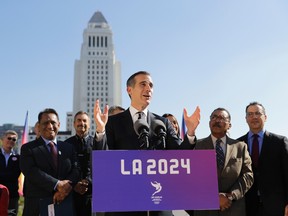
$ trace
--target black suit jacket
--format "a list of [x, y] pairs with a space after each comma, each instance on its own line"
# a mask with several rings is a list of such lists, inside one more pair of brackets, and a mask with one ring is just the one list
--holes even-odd
[[18, 179], [21, 172], [20, 170], [19, 163], [20, 156], [17, 154], [12, 154], [9, 158], [7, 167], [6, 164], [5, 157], [2, 153], [1, 148], [0, 150], [0, 184], [2, 184], [6, 186], [8, 188], [9, 192], [9, 197], [11, 198], [15, 198], [19, 197], [18, 190]]
[[[260, 194], [260, 198], [263, 204], [265, 215], [284, 215], [285, 204], [288, 204], [288, 141], [286, 137], [274, 134], [267, 131], [264, 134], [262, 148], [258, 162], [258, 168], [252, 167], [254, 175], [254, 183], [251, 189], [247, 192], [245, 196], [246, 200], [246, 211], [248, 216], [255, 215], [255, 211], [257, 211], [258, 201], [257, 191], [259, 190]], [[237, 139], [248, 143], [248, 132], [247, 134]]]
[[[129, 109], [128, 109], [123, 112], [116, 115], [110, 116], [106, 125], [104, 138], [100, 141], [95, 143], [93, 149], [100, 149], [104, 146], [106, 146], [111, 150], [130, 150], [145, 149], [146, 146], [141, 147], [138, 137], [134, 129], [134, 125]], [[163, 149], [164, 147], [162, 142], [152, 130], [151, 127], [151, 123], [157, 119], [161, 121], [165, 124], [166, 128], [166, 137], [165, 141], [166, 145], [165, 149], [191, 149], [195, 146], [189, 143], [187, 135], [182, 143], [181, 139], [177, 135], [170, 122], [165, 118], [155, 114], [148, 111], [147, 116], [147, 122], [150, 127], [149, 134], [149, 143], [150, 145], [149, 149]]]
[[[106, 125], [105, 134], [102, 140], [94, 144], [93, 149], [103, 149], [103, 146], [107, 146], [109, 150], [130, 150], [147, 149], [145, 145], [141, 147], [141, 143], [134, 129], [134, 125], [129, 109], [128, 109], [123, 112], [116, 115], [110, 116]], [[151, 123], [157, 119], [161, 121], [165, 124], [166, 128], [166, 136], [165, 141], [166, 145], [165, 149], [191, 149], [195, 146], [189, 143], [187, 135], [182, 143], [181, 139], [177, 135], [170, 122], [165, 118], [150, 112], [147, 112], [147, 121], [150, 128], [148, 138], [150, 146], [149, 149], [164, 149], [163, 143], [151, 129]], [[125, 215], [133, 215], [146, 216], [148, 212], [112, 212], [104, 214], [111, 216], [118, 215], [116, 216]], [[153, 211], [155, 212], [150, 212], [150, 216], [172, 216], [172, 211]]]
[[[54, 188], [58, 180], [70, 180], [74, 184], [78, 183], [79, 177], [79, 172], [75, 150], [71, 144], [61, 141], [57, 141], [58, 162], [58, 170], [54, 170], [53, 167], [52, 157], [46, 145], [44, 140], [40, 137], [40, 138], [25, 144], [21, 148], [20, 164], [20, 168], [23, 173], [25, 177], [24, 182], [24, 191], [25, 203], [24, 212], [34, 212], [36, 216], [38, 209], [35, 213], [35, 209], [39, 206], [39, 200], [46, 197], [53, 196], [54, 192]], [[34, 201], [26, 204], [26, 199], [30, 199]], [[37, 204], [38, 202], [38, 206], [33, 206], [33, 204]]]
[[[73, 145], [77, 155], [78, 164], [80, 169], [80, 179], [85, 179], [89, 181], [90, 185], [91, 185], [92, 178], [91, 169], [91, 155], [94, 139], [91, 135], [90, 137], [90, 135], [85, 138], [85, 143], [82, 143], [80, 138], [77, 136], [75, 135], [64, 141]], [[91, 195], [91, 191], [89, 189], [89, 191]]]

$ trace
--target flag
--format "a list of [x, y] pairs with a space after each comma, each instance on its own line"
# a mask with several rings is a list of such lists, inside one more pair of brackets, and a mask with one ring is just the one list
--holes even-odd
[[[23, 132], [22, 133], [21, 146], [28, 142], [28, 133], [29, 135], [28, 126], [29, 128], [28, 123], [28, 112], [27, 110], [24, 124]], [[24, 177], [23, 173], [21, 173], [18, 179], [18, 183], [19, 187], [18, 192], [20, 196], [23, 196], [23, 191]]]
[[21, 143], [22, 145], [28, 142], [28, 112], [27, 110], [25, 121], [23, 130]]
[[182, 140], [184, 140], [184, 139], [186, 132], [186, 127], [184, 119], [184, 111], [182, 115], [181, 131], [180, 135]]

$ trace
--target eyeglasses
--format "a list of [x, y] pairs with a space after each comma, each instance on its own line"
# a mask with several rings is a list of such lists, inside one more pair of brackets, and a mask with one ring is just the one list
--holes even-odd
[[14, 142], [16, 142], [17, 139], [12, 137], [7, 137], [7, 139], [11, 141], [12, 140]]
[[251, 118], [255, 116], [257, 118], [258, 118], [263, 115], [265, 115], [263, 113], [259, 112], [247, 112], [246, 115], [246, 117]]
[[218, 120], [220, 122], [225, 122], [229, 121], [229, 118], [222, 116], [215, 115], [211, 115], [210, 118], [211, 121], [215, 121]]

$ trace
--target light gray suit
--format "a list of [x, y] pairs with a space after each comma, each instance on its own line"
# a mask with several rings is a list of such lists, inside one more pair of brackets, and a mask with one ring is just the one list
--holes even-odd
[[[223, 216], [245, 216], [245, 202], [244, 197], [245, 193], [249, 190], [253, 183], [253, 174], [251, 164], [251, 159], [248, 152], [247, 145], [243, 142], [229, 138], [230, 137], [226, 136], [226, 148], [225, 163], [222, 172], [218, 172], [218, 183], [219, 193], [232, 193], [235, 198], [232, 203], [231, 207], [224, 211], [216, 210], [212, 210], [194, 211], [194, 216], [214, 216], [218, 215]], [[212, 141], [211, 134], [209, 137], [199, 140], [196, 144], [195, 149], [214, 149], [213, 141]]]

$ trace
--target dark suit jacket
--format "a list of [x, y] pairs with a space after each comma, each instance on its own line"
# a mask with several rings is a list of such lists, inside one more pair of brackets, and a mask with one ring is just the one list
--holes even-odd
[[[223, 211], [213, 210], [198, 211], [194, 211], [194, 216], [219, 216], [217, 215], [226, 216], [230, 215], [237, 216], [245, 216], [245, 204], [244, 197], [245, 193], [249, 190], [253, 183], [253, 176], [251, 164], [252, 163], [247, 149], [247, 145], [243, 142], [232, 139], [227, 136], [226, 139], [227, 144], [226, 147], [226, 151], [224, 167], [221, 173], [218, 172], [218, 183], [219, 193], [232, 193], [237, 198], [233, 202], [231, 207], [227, 210]], [[210, 136], [201, 140], [197, 141], [195, 149], [214, 149], [213, 142], [211, 136]]]
[[9, 192], [9, 197], [11, 198], [15, 198], [19, 197], [18, 190], [18, 179], [21, 172], [20, 170], [19, 161], [20, 157], [18, 154], [14, 154], [9, 157], [7, 168], [6, 165], [5, 157], [2, 153], [1, 148], [0, 150], [0, 184], [2, 184], [6, 186], [8, 188]]
[[[100, 141], [95, 143], [93, 149], [100, 149], [107, 144], [109, 150], [133, 150], [142, 149], [139, 141], [138, 136], [134, 130], [134, 126], [132, 118], [128, 109], [123, 112], [116, 115], [110, 116], [105, 129], [105, 134], [104, 138]], [[147, 120], [149, 127], [151, 124], [151, 122], [155, 121], [155, 119], [161, 120], [165, 124], [166, 128], [166, 140], [165, 138], [166, 145], [166, 149], [191, 149], [195, 146], [189, 143], [187, 135], [182, 143], [181, 139], [177, 135], [170, 122], [165, 118], [155, 114], [148, 111], [147, 116]], [[163, 145], [161, 141], [153, 131], [150, 126], [149, 139], [150, 149], [163, 149]]]
[[80, 170], [80, 179], [86, 179], [89, 183], [88, 187], [88, 191], [84, 194], [82, 195], [74, 191], [73, 192], [74, 203], [76, 212], [76, 215], [87, 216], [87, 215], [91, 216], [91, 209], [92, 187], [92, 173], [91, 166], [92, 168], [91, 159], [91, 155], [94, 139], [91, 135], [88, 136], [84, 138], [84, 143], [79, 136], [75, 135], [64, 141], [73, 145], [75, 150], [76, 150], [78, 162]]
[[[80, 169], [80, 179], [85, 179], [89, 181], [91, 187], [92, 178], [91, 167], [91, 155], [94, 139], [92, 136], [89, 136], [85, 138], [85, 143], [82, 143], [79, 137], [75, 135], [64, 141], [73, 145], [77, 155], [78, 164]], [[89, 191], [91, 195], [91, 190], [89, 190]]]
[[[25, 216], [25, 211], [30, 216], [39, 214], [39, 209], [36, 208], [39, 206], [39, 200], [46, 197], [53, 196], [54, 192], [54, 188], [58, 180], [68, 180], [72, 181], [72, 185], [77, 183], [79, 179], [79, 173], [76, 155], [75, 151], [72, 145], [68, 143], [60, 141], [57, 141], [58, 160], [58, 170], [54, 170], [53, 167], [52, 157], [46, 145], [44, 140], [40, 137], [40, 138], [25, 144], [21, 148], [20, 167], [25, 177], [24, 182], [24, 195], [25, 199], [24, 214]], [[32, 202], [25, 202], [30, 200]]]
[[[257, 192], [259, 190], [261, 199], [263, 203], [265, 215], [284, 215], [284, 211], [285, 207], [288, 203], [288, 142], [287, 137], [282, 136], [271, 133], [267, 131], [264, 134], [262, 149], [259, 158], [258, 164], [258, 168], [253, 168], [255, 179], [254, 183], [251, 189], [245, 196], [246, 197], [247, 215], [253, 215], [258, 205], [258, 201]], [[248, 132], [247, 134], [237, 139], [248, 143]]]
[[[110, 116], [105, 129], [105, 134], [104, 138], [100, 141], [95, 143], [93, 149], [100, 149], [104, 146], [107, 146], [109, 150], [129, 150], [146, 149], [146, 147], [140, 148], [141, 144], [139, 141], [138, 136], [134, 130], [134, 125], [129, 109], [128, 109], [123, 112], [116, 115]], [[177, 135], [170, 122], [165, 118], [150, 112], [147, 112], [147, 120], [149, 127], [151, 123], [157, 119], [161, 120], [166, 126], [166, 140], [165, 138], [166, 148], [164, 149], [190, 149], [195, 147], [189, 143], [187, 135], [182, 143], [181, 139]], [[150, 149], [163, 149], [163, 144], [152, 130], [150, 127], [149, 134], [149, 138]], [[116, 213], [105, 213], [105, 215], [147, 215], [147, 212], [123, 212], [119, 213], [115, 212]], [[162, 211], [160, 212], [150, 212], [150, 215], [165, 216], [171, 216], [173, 211]]]

